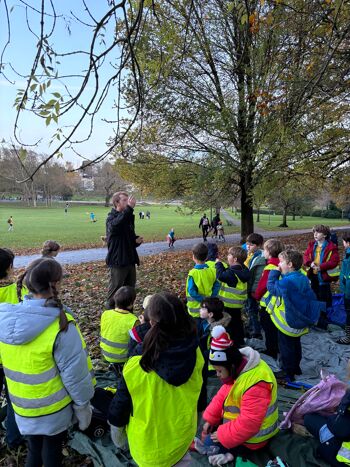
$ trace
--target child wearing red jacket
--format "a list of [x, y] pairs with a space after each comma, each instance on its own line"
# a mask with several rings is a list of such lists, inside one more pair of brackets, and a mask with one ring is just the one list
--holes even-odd
[[[339, 267], [340, 258], [337, 245], [330, 241], [330, 228], [324, 225], [315, 225], [312, 230], [314, 235], [314, 240], [309, 242], [308, 247], [304, 253], [303, 264], [308, 268], [308, 277], [311, 282], [311, 286], [319, 301], [326, 302], [327, 308], [332, 307], [332, 295], [330, 283], [339, 279], [340, 272]], [[321, 314], [318, 326], [322, 328], [327, 328], [327, 318], [325, 314]]]
[[256, 450], [264, 447], [267, 443], [278, 431], [277, 384], [274, 374], [267, 364], [260, 357], [259, 353], [250, 347], [238, 349], [222, 326], [216, 326], [213, 330], [209, 361], [214, 367], [219, 378], [223, 384], [221, 388], [203, 413], [205, 423], [203, 427], [204, 445], [216, 444], [219, 448], [219, 453], [209, 457], [209, 462], [214, 465], [222, 464], [233, 460], [233, 455], [241, 455], [248, 450]]
[[278, 333], [277, 329], [273, 323], [269, 314], [266, 309], [267, 304], [269, 299], [267, 289], [268, 278], [271, 270], [278, 269], [279, 261], [278, 256], [284, 248], [282, 243], [276, 239], [269, 239], [264, 243], [263, 254], [267, 262], [255, 291], [252, 296], [256, 301], [260, 303], [260, 322], [265, 334], [265, 343], [266, 349], [263, 353], [270, 356], [275, 359], [277, 358], [279, 350], [278, 345]]

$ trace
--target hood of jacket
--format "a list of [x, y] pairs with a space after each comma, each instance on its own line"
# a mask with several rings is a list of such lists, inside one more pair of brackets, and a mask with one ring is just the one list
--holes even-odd
[[258, 365], [261, 359], [259, 352], [250, 347], [245, 347], [240, 349], [239, 350], [241, 354], [242, 354], [246, 361], [246, 363], [242, 370], [241, 370], [239, 374], [241, 374], [250, 370]]
[[45, 300], [30, 299], [25, 297], [23, 302], [14, 305], [5, 303], [0, 304], [0, 341], [8, 344], [19, 345], [31, 342], [59, 317], [59, 312], [58, 308], [44, 306]]
[[171, 341], [168, 348], [160, 354], [154, 369], [159, 376], [168, 383], [174, 386], [179, 386], [187, 382], [191, 376], [195, 367], [196, 361], [196, 355], [198, 344], [198, 340], [197, 336], [191, 336], [182, 339], [178, 339]]
[[223, 318], [217, 321], [215, 321], [209, 324], [210, 333], [215, 326], [222, 325], [226, 330], [226, 328], [229, 324], [231, 321], [231, 317], [227, 312], [223, 312]]

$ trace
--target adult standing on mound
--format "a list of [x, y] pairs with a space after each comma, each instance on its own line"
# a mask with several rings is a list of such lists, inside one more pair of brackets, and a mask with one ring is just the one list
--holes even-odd
[[106, 263], [110, 270], [110, 275], [106, 307], [111, 310], [115, 307], [114, 300], [114, 294], [119, 288], [126, 285], [135, 287], [136, 281], [136, 265], [139, 265], [139, 258], [136, 249], [143, 241], [143, 238], [135, 234], [134, 221], [134, 208], [136, 203], [136, 199], [125, 192], [116, 192], [112, 198], [113, 207], [106, 220], [106, 237], [108, 252], [106, 259]]

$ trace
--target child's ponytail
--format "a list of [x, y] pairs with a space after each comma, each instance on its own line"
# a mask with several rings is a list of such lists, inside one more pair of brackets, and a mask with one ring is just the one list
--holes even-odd
[[60, 331], [67, 331], [69, 323], [66, 315], [64, 309], [63, 305], [58, 295], [58, 291], [55, 285], [56, 284], [50, 284], [52, 292], [52, 296], [53, 295], [51, 299], [50, 298], [46, 300], [45, 306], [53, 306], [59, 308], [60, 311], [59, 320]]
[[19, 303], [20, 302], [22, 302], [22, 294], [23, 282], [26, 275], [27, 271], [26, 271], [19, 276], [18, 277], [16, 283], [16, 290]]

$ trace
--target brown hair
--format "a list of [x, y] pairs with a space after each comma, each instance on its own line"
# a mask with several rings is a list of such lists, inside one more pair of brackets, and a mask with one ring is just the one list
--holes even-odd
[[287, 263], [292, 263], [293, 268], [296, 270], [300, 270], [303, 264], [303, 257], [301, 253], [299, 251], [295, 250], [283, 250], [279, 255], [279, 257], [283, 258]]
[[134, 287], [128, 286], [121, 286], [114, 295], [114, 300], [116, 307], [116, 308], [120, 308], [121, 310], [125, 310], [130, 306], [134, 304], [136, 297], [136, 291]]
[[51, 240], [48, 240], [43, 243], [42, 251], [41, 249], [41, 254], [44, 256], [46, 256], [52, 252], [55, 252], [60, 250], [60, 244], [55, 241]]
[[112, 197], [112, 202], [113, 206], [117, 206], [116, 205], [119, 201], [121, 196], [123, 195], [128, 197], [129, 196], [128, 193], [127, 193], [123, 191], [119, 191], [119, 192], [114, 193]]
[[343, 233], [342, 236], [342, 240], [348, 243], [350, 242], [350, 231], [347, 231]]
[[59, 318], [60, 331], [66, 331], [69, 323], [65, 313], [63, 305], [58, 295], [58, 292], [55, 283], [62, 281], [63, 273], [61, 265], [53, 259], [49, 258], [41, 258], [30, 263], [26, 270], [17, 280], [17, 293], [19, 301], [22, 301], [21, 292], [23, 282], [30, 292], [37, 294], [50, 293], [51, 295], [46, 301], [44, 306], [49, 307], [55, 307], [60, 309]]
[[199, 261], [204, 261], [207, 259], [208, 253], [208, 247], [203, 243], [199, 243], [195, 245], [194, 245], [192, 249], [192, 252], [195, 259]]
[[252, 233], [248, 235], [246, 239], [246, 243], [250, 243], [255, 245], [258, 246], [262, 246], [264, 241], [264, 240], [263, 236], [257, 233]]
[[273, 258], [277, 258], [279, 254], [283, 251], [284, 247], [282, 243], [279, 240], [275, 239], [268, 239], [264, 244], [264, 249], [266, 249]]
[[233, 256], [233, 258], [237, 258], [237, 262], [242, 265], [244, 265], [244, 263], [247, 258], [247, 251], [239, 246], [237, 247], [230, 247], [227, 253]]
[[140, 364], [144, 371], [148, 372], [154, 370], [156, 363], [159, 358], [161, 353], [168, 348], [171, 341], [178, 339], [186, 338], [192, 335], [196, 337], [196, 325], [192, 317], [188, 314], [182, 301], [176, 295], [166, 292], [153, 294], [147, 307], [148, 317], [152, 322], [152, 326], [145, 336], [143, 343], [143, 350]]
[[14, 259], [15, 257], [14, 253], [10, 250], [6, 248], [0, 248], [0, 279], [6, 279], [8, 275], [8, 269], [13, 266]]
[[322, 224], [318, 224], [320, 225], [316, 225], [312, 228], [312, 232], [315, 233], [315, 232], [322, 233], [324, 234], [326, 238], [330, 236], [330, 229], [329, 227]]

